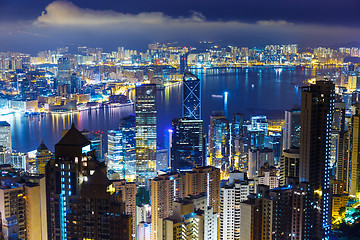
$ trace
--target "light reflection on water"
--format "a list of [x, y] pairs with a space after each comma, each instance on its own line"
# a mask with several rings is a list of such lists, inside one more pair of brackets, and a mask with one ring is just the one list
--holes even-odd
[[[240, 112], [245, 113], [247, 117], [257, 114], [276, 114], [281, 117], [285, 110], [300, 104], [301, 91], [296, 87], [302, 85], [303, 81], [314, 76], [315, 70], [289, 68], [285, 68], [281, 71], [271, 68], [251, 68], [247, 69], [206, 69], [191, 70], [202, 80], [202, 114], [204, 122], [204, 130], [207, 134], [210, 114], [214, 111], [223, 110], [223, 99], [213, 98], [212, 95], [222, 95], [225, 91], [228, 92], [228, 110], [230, 118], [236, 112]], [[99, 130], [105, 132], [110, 129], [118, 129], [120, 117], [124, 117], [133, 112], [133, 108], [125, 108], [107, 108], [63, 115], [47, 115], [44, 117], [26, 117], [20, 114], [0, 116], [0, 120], [8, 121], [11, 124], [13, 145], [15, 149], [24, 152], [34, 150], [39, 146], [41, 139], [44, 139], [46, 145], [53, 151], [55, 144], [61, 139], [61, 131], [69, 128], [73, 120], [79, 130], [87, 129], [91, 131]], [[171, 120], [176, 117], [181, 117], [181, 100], [182, 84], [177, 84], [158, 92], [158, 125], [157, 129], [158, 133], [158, 145], [163, 146], [168, 129], [171, 128]], [[133, 97], [134, 93], [129, 94]]]

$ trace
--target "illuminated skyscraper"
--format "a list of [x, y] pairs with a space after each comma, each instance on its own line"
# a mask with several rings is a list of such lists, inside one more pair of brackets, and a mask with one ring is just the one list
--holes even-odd
[[55, 146], [55, 158], [50, 160], [46, 167], [46, 186], [48, 219], [48, 239], [67, 239], [71, 236], [77, 236], [78, 232], [76, 228], [72, 223], [80, 222], [83, 217], [81, 214], [70, 211], [70, 209], [74, 209], [79, 200], [80, 192], [82, 184], [88, 180], [90, 175], [94, 173], [95, 169], [99, 168], [99, 162], [91, 156], [87, 154], [90, 149], [90, 141], [83, 135], [72, 124], [71, 128]]
[[302, 89], [301, 106], [301, 124], [300, 147], [300, 168], [299, 174], [301, 182], [309, 182], [311, 199], [313, 206], [310, 219], [312, 224], [311, 233], [312, 238], [317, 239], [329, 239], [331, 224], [331, 204], [330, 175], [331, 174], [330, 167], [331, 133], [334, 109], [335, 87], [333, 82], [325, 80], [318, 80], [316, 83]]
[[71, 73], [70, 68], [71, 70], [70, 63], [70, 59], [68, 58], [60, 58], [59, 57], [57, 66], [58, 68], [57, 81], [57, 85], [58, 93], [65, 96], [65, 95], [70, 93], [71, 79]]
[[136, 146], [135, 133], [135, 115], [131, 115], [120, 120], [120, 130], [112, 130], [108, 131], [108, 174], [112, 174], [114, 173], [119, 175], [120, 179], [125, 179], [134, 178], [135, 166], [134, 162], [126, 161], [129, 159], [128, 155], [135, 150]]
[[185, 118], [197, 119], [201, 119], [201, 81], [196, 76], [189, 72], [184, 73], [183, 82], [183, 109], [182, 116]]
[[230, 147], [229, 139], [230, 141], [229, 121], [226, 117], [219, 113], [217, 114], [213, 114], [210, 118], [209, 142], [209, 149], [210, 165], [219, 168], [223, 171], [225, 171], [229, 165]]
[[135, 103], [136, 125], [136, 181], [138, 187], [148, 187], [149, 184], [148, 180], [156, 176], [156, 140], [157, 136], [156, 127], [156, 118], [157, 114], [156, 105], [156, 84], [147, 84], [145, 85], [141, 85], [136, 87], [135, 96]]
[[195, 167], [204, 165], [204, 146], [203, 125], [203, 121], [199, 120], [183, 118], [177, 118], [172, 121], [172, 131], [173, 129], [171, 152], [171, 166], [174, 171], [181, 169], [191, 169]]
[[11, 131], [10, 124], [8, 122], [4, 121], [0, 121], [0, 146], [5, 147], [6, 149], [11, 151], [12, 146], [11, 143]]
[[36, 156], [36, 165], [38, 174], [45, 174], [45, 166], [52, 156], [52, 154], [45, 144], [43, 140], [42, 139], [41, 143], [37, 149]]

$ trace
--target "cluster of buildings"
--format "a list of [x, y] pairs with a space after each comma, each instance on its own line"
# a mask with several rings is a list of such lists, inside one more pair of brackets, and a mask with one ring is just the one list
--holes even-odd
[[[134, 73], [135, 83], [134, 114], [120, 120], [119, 128], [107, 131], [108, 151], [103, 153], [103, 133], [80, 131], [73, 125], [63, 133], [61, 140], [55, 146], [55, 152], [51, 153], [43, 141], [32, 154], [25, 154], [14, 151], [11, 145], [10, 125], [6, 122], [0, 122], [0, 200], [1, 234], [4, 239], [139, 239], [143, 240], [176, 239], [239, 239], [243, 240], [268, 239], [330, 239], [332, 223], [343, 219], [342, 208], [350, 209], [356, 207], [359, 200], [360, 188], [359, 174], [360, 168], [359, 152], [360, 108], [358, 101], [358, 82], [359, 66], [350, 64], [345, 73], [333, 77], [318, 79], [301, 89], [301, 106], [285, 112], [285, 121], [273, 121], [264, 116], [253, 116], [249, 119], [239, 112], [229, 118], [222, 112], [213, 112], [208, 128], [204, 124], [201, 112], [201, 81], [188, 70], [183, 75], [182, 116], [172, 120], [172, 127], [169, 131], [169, 143], [167, 149], [157, 149], [157, 99], [158, 83], [142, 81], [144, 76]], [[57, 61], [57, 73], [54, 84], [56, 88], [49, 87], [62, 102], [60, 106], [66, 106], [65, 100], [83, 94], [86, 89], [96, 90], [102, 83], [106, 93], [109, 85], [120, 91], [116, 81], [104, 84], [101, 76], [99, 83], [81, 86], [82, 78], [70, 70], [74, 60], [63, 56], [67, 50], [62, 48], [53, 59], [52, 52], [44, 52], [36, 61]], [[123, 59], [127, 61], [138, 61], [137, 52], [121, 49], [109, 55], [101, 50], [82, 47], [79, 51], [79, 59]], [[188, 64], [192, 56], [191, 50], [154, 44], [149, 47], [149, 56], [157, 55], [170, 60], [171, 52], [180, 55]], [[264, 52], [270, 62], [278, 61], [278, 56], [298, 55], [297, 45], [279, 46], [266, 46]], [[111, 101], [123, 100], [116, 94], [109, 94]], [[231, 53], [236, 54], [246, 50], [232, 48]], [[153, 72], [146, 68], [147, 77], [154, 78]], [[13, 74], [18, 79], [17, 73], [9, 71], [4, 74]], [[102, 67], [119, 67], [111, 64]], [[31, 88], [26, 94], [33, 94]], [[26, 97], [19, 101], [31, 100]]]
[[186, 67], [195, 68], [230, 67], [273, 66], [318, 66], [324, 64], [342, 65], [347, 57], [359, 57], [359, 48], [345, 48], [333, 49], [321, 47], [299, 51], [297, 44], [281, 45], [267, 45], [264, 49], [230, 46], [223, 47], [211, 42], [202, 42], [196, 47], [181, 47], [174, 44], [149, 44], [147, 51], [141, 52], [120, 47], [116, 51], [106, 52], [101, 48], [80, 47], [70, 51], [68, 47], [39, 52], [37, 56], [20, 53], [0, 53], [0, 106], [11, 111], [36, 112], [58, 112], [79, 110], [96, 107], [100, 104], [116, 103], [125, 104], [119, 97], [112, 96], [126, 95], [129, 99], [129, 89], [133, 89], [136, 83], [143, 82], [167, 85], [180, 80]]

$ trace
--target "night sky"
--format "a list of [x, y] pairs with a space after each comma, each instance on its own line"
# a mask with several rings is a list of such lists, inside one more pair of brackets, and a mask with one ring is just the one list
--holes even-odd
[[333, 45], [360, 42], [360, 0], [304, 0], [300, 1], [286, 0], [183, 0], [179, 1], [161, 0], [142, 0], [120, 1], [108, 0], [58, 1], [0, 0], [0, 51], [16, 50], [34, 53], [40, 50], [45, 50], [67, 45], [75, 47], [85, 45], [92, 47], [102, 47], [106, 50], [113, 50], [118, 46], [124, 46], [130, 48], [145, 49], [148, 43], [156, 41], [165, 42], [179, 41], [188, 45], [200, 41], [220, 41], [241, 46], [262, 46], [266, 44], [276, 44], [297, 43], [301, 46], [329, 46]]

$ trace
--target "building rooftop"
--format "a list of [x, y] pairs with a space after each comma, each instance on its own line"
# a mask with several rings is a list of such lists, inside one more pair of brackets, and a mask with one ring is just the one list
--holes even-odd
[[10, 126], [10, 124], [8, 122], [4, 121], [0, 121], [0, 126]]
[[91, 143], [80, 131], [76, 129], [74, 124], [74, 122], [69, 130], [56, 145], [77, 146], [83, 146], [90, 145]]

